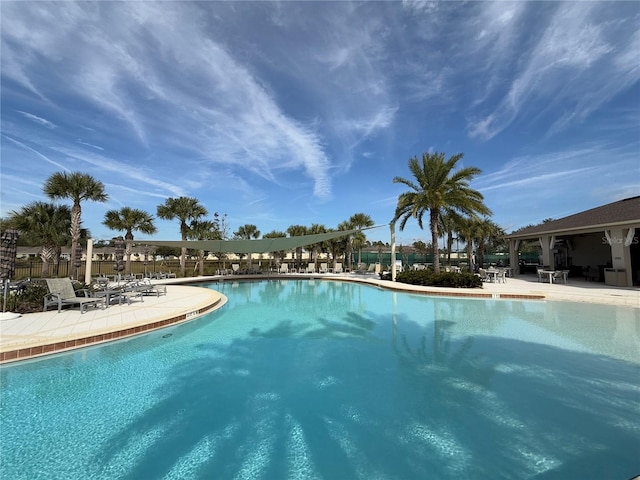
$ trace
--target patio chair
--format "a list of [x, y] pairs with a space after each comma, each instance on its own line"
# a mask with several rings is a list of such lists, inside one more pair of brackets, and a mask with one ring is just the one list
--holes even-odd
[[233, 264], [232, 265], [232, 273], [236, 275], [239, 274], [240, 274], [240, 265], [235, 263]]
[[366, 273], [371, 273], [375, 274], [376, 268], [376, 264], [370, 264], [367, 269]]
[[315, 273], [316, 271], [315, 267], [315, 263], [309, 263], [306, 269], [306, 273]]
[[333, 271], [334, 273], [339, 274], [343, 273], [343, 268], [342, 263], [336, 263], [335, 267]]
[[279, 271], [279, 273], [284, 274], [289, 273], [288, 268], [288, 264], [283, 262], [280, 266]]
[[489, 275], [485, 269], [481, 268], [478, 270], [478, 274], [477, 274], [483, 282], [486, 282], [491, 280]]
[[[88, 290], [84, 289], [75, 291], [69, 278], [53, 278], [45, 280], [50, 293], [44, 296], [43, 303], [43, 311], [47, 311], [48, 306], [56, 305], [60, 313], [63, 305], [79, 306], [82, 315], [89, 306], [105, 308], [105, 298], [100, 298], [90, 297]], [[78, 297], [76, 293], [81, 293], [85, 296]]]
[[319, 273], [327, 273], [328, 269], [327, 267], [327, 263], [321, 263], [319, 269]]
[[567, 283], [567, 279], [569, 272], [569, 270], [557, 270], [559, 271], [555, 271], [552, 275], [552, 282], [554, 283], [558, 283], [563, 282], [561, 283], [565, 284]]

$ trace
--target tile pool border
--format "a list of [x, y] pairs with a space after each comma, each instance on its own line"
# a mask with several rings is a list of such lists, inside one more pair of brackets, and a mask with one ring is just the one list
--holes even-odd
[[0, 364], [7, 364], [13, 362], [27, 360], [43, 356], [66, 352], [76, 349], [136, 336], [154, 330], [158, 330], [170, 326], [178, 325], [198, 318], [211, 311], [222, 307], [227, 301], [226, 296], [222, 295], [213, 302], [188, 312], [164, 319], [99, 334], [87, 335], [74, 339], [65, 340], [0, 352]]

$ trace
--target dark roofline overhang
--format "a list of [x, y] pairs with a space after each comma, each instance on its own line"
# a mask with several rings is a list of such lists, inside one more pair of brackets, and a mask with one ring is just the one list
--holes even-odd
[[640, 228], [640, 219], [617, 222], [581, 227], [548, 230], [544, 230], [536, 232], [524, 233], [513, 233], [502, 237], [507, 240], [514, 239], [536, 239], [541, 236], [550, 235], [559, 235], [563, 236], [572, 235], [591, 233], [603, 232], [614, 227], [635, 228]]

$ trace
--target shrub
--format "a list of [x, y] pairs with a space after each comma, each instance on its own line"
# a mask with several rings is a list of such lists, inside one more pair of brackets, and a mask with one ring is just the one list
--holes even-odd
[[467, 288], [475, 288], [482, 287], [482, 280], [477, 276], [468, 272], [461, 273], [445, 272], [437, 274], [427, 270], [413, 270], [404, 272], [398, 273], [396, 277], [397, 282], [405, 283], [414, 285], [446, 287]]
[[7, 298], [7, 311], [18, 313], [32, 313], [38, 311], [42, 311], [43, 305], [43, 297], [49, 293], [47, 286], [39, 283], [29, 282], [25, 288], [10, 292]]

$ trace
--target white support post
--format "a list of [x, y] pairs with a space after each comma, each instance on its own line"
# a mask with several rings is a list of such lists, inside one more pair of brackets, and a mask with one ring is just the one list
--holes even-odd
[[391, 269], [392, 281], [396, 281], [396, 269], [395, 254], [396, 250], [395, 229], [395, 222], [391, 222], [390, 226], [391, 234]]

